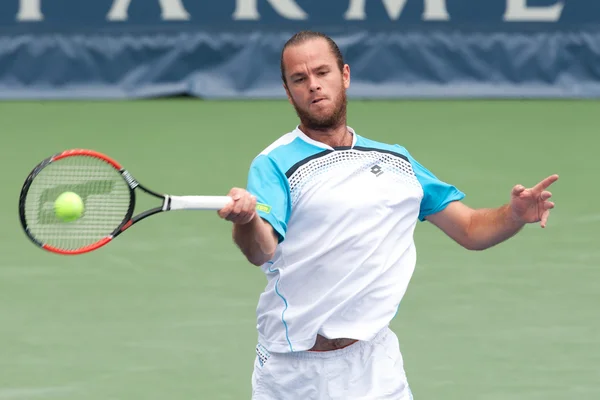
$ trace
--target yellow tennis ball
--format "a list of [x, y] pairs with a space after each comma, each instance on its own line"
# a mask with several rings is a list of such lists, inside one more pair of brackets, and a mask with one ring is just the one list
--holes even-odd
[[60, 219], [65, 222], [72, 222], [80, 218], [83, 214], [84, 209], [84, 205], [82, 200], [80, 196], [73, 192], [64, 192], [56, 199], [54, 204], [55, 212], [56, 216]]

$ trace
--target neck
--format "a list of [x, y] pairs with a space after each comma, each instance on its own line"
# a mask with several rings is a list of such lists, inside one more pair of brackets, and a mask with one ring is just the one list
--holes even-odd
[[335, 127], [324, 129], [318, 129], [308, 128], [303, 124], [300, 125], [300, 130], [306, 134], [310, 138], [314, 140], [325, 144], [331, 147], [348, 147], [352, 145], [353, 137], [349, 131], [344, 120], [342, 123]]

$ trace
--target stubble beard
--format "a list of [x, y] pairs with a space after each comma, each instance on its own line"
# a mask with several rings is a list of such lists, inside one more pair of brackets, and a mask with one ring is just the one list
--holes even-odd
[[301, 123], [305, 128], [313, 130], [324, 131], [335, 128], [345, 123], [347, 112], [347, 100], [346, 91], [342, 89], [337, 99], [333, 112], [325, 115], [315, 115], [310, 112], [299, 107], [292, 98], [292, 102]]

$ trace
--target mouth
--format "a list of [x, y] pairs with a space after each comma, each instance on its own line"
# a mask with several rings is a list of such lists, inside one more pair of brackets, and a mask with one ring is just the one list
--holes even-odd
[[316, 104], [326, 99], [327, 98], [322, 97], [324, 98], [318, 98], [312, 101], [311, 104]]

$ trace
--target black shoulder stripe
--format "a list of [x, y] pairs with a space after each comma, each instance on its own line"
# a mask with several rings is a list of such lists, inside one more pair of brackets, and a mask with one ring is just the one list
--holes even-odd
[[352, 149], [360, 151], [374, 151], [382, 153], [390, 154], [403, 159], [408, 162], [409, 162], [408, 157], [403, 154], [389, 150], [382, 149], [376, 148], [372, 148], [357, 146], [356, 146]]
[[324, 150], [324, 151], [317, 153], [302, 160], [293, 165], [286, 173], [286, 178], [290, 178], [293, 173], [299, 168], [310, 161], [318, 158], [324, 156], [334, 151], [331, 150]]
[[397, 157], [401, 158], [408, 162], [410, 162], [407, 157], [403, 154], [389, 150], [381, 149], [377, 148], [373, 148], [358, 146], [353, 147], [347, 146], [341, 146], [339, 147], [335, 147], [334, 150], [325, 150], [321, 152], [317, 153], [298, 162], [291, 167], [286, 173], [286, 177], [290, 178], [296, 170], [302, 166], [310, 161], [329, 154], [335, 151], [339, 151], [352, 150], [368, 152], [372, 151], [382, 153], [390, 154]]

